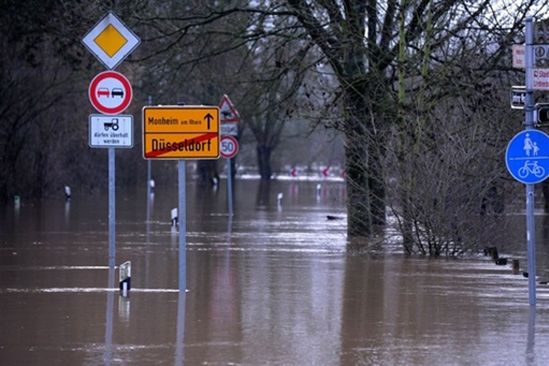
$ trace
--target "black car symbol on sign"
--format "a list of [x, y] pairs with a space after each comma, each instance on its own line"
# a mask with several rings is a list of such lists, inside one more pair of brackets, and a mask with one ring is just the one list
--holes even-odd
[[113, 88], [111, 92], [111, 97], [119, 96], [119, 97], [123, 98], [124, 96], [124, 91], [120, 88]]
[[104, 127], [107, 132], [109, 128], [111, 128], [115, 131], [118, 130], [119, 126], [118, 118], [112, 118], [111, 122], [104, 122]]

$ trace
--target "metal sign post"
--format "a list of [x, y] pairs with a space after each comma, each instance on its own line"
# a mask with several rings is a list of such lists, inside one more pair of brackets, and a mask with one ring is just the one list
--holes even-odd
[[114, 270], [115, 262], [115, 255], [116, 251], [115, 244], [115, 148], [108, 148], [108, 186], [109, 190], [108, 194], [109, 208], [108, 213], [109, 225], [108, 223], [109, 229], [108, 235], [109, 241], [109, 268]]
[[238, 152], [239, 148], [238, 141], [232, 136], [226, 136], [222, 137], [220, 141], [220, 155], [227, 159], [227, 189], [228, 211], [229, 216], [232, 216], [234, 214], [233, 205], [233, 192], [232, 183], [233, 179], [232, 168], [232, 159]]
[[[105, 334], [105, 349], [103, 355], [103, 361], [104, 365], [111, 365], [113, 358], [113, 321], [114, 299], [114, 291], [107, 291], [106, 311]], [[114, 278], [115, 274], [114, 268], [109, 268], [108, 277], [108, 289], [112, 289], [114, 286]]]
[[[150, 210], [151, 190], [151, 181], [152, 177], [151, 170], [151, 160], [147, 160], [147, 212], [147, 221], [150, 221]], [[151, 106], [152, 104], [152, 96], [148, 96], [148, 105]]]
[[185, 159], [217, 159], [219, 155], [219, 108], [211, 106], [145, 106], [143, 110], [142, 118], [143, 122], [143, 158], [148, 159], [173, 159], [178, 161], [178, 212], [179, 234], [179, 292], [184, 292], [186, 288], [186, 183]]
[[238, 152], [238, 141], [234, 136], [238, 136], [238, 124], [240, 121], [240, 117], [239, 113], [226, 93], [221, 99], [219, 106], [221, 115], [220, 117], [221, 127], [220, 154], [227, 159], [227, 190], [228, 212], [229, 217], [233, 217], [233, 188], [232, 159]]
[[179, 290], [185, 293], [186, 287], [186, 185], [186, 167], [185, 160], [178, 160], [178, 211], [179, 233]]
[[[536, 305], [536, 255], [535, 232], [534, 201], [535, 195], [534, 184], [526, 184], [527, 241], [529, 285], [529, 303], [532, 307]], [[534, 20], [531, 16], [526, 19], [525, 36], [526, 91], [525, 112], [525, 129], [534, 129], [534, 120], [533, 116], [534, 112], [533, 79], [533, 66], [534, 62], [533, 57]]]
[[[133, 95], [131, 84], [125, 76], [113, 70], [140, 44], [140, 39], [112, 12], [108, 12], [81, 40], [86, 47], [110, 71], [104, 71], [100, 73], [92, 80], [88, 89], [88, 95], [92, 106], [103, 115], [91, 115], [89, 125], [90, 136], [89, 141], [90, 147], [97, 147], [108, 148], [108, 212], [109, 272], [113, 272], [116, 259], [115, 230], [115, 148], [122, 147], [129, 148], [133, 147], [133, 117], [119, 115], [130, 105]], [[109, 273], [109, 287], [112, 287], [111, 278], [111, 273]]]
[[233, 207], [233, 198], [232, 177], [232, 165], [231, 158], [227, 159], [227, 184], [228, 214], [229, 216], [233, 216], [234, 212]]
[[543, 105], [536, 106], [534, 102], [534, 90], [549, 90], [549, 80], [546, 82], [540, 78], [540, 69], [535, 69], [534, 38], [539, 36], [534, 34], [534, 17], [527, 17], [525, 27], [525, 70], [524, 121], [524, 130], [516, 134], [509, 143], [506, 152], [506, 163], [508, 171], [518, 181], [526, 185], [526, 225], [529, 303], [531, 307], [535, 309], [536, 301], [536, 239], [534, 210], [535, 198], [535, 184], [540, 183], [549, 178], [549, 135], [542, 131], [536, 129], [535, 113], [536, 107], [539, 107], [539, 114], [543, 121], [547, 114]]

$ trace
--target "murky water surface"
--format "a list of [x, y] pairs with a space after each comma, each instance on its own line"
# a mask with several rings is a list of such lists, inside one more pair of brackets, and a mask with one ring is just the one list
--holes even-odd
[[[0, 210], [0, 365], [455, 365], [549, 365], [549, 286], [539, 286], [537, 312], [529, 311], [527, 280], [511, 273], [510, 266], [497, 266], [483, 257], [455, 260], [432, 260], [404, 257], [390, 244], [371, 256], [349, 256], [345, 251], [345, 220], [326, 220], [326, 215], [345, 216], [343, 183], [321, 181], [322, 189], [317, 192], [317, 182], [272, 182], [269, 187], [261, 187], [258, 181], [236, 181], [235, 217], [230, 221], [226, 215], [225, 185], [216, 190], [187, 183], [187, 293], [178, 291], [178, 234], [170, 225], [170, 210], [177, 205], [177, 186], [159, 186], [150, 207], [143, 189], [117, 190], [116, 263], [132, 261], [132, 287], [129, 298], [122, 298], [108, 281], [119, 274], [108, 269], [108, 246], [107, 197], [74, 196], [71, 202], [49, 201], [32, 205], [24, 202], [18, 211], [11, 205]], [[549, 245], [545, 231], [547, 217], [539, 217], [538, 266], [540, 276], [544, 276], [549, 265]], [[506, 245], [509, 254], [520, 257], [525, 269], [522, 214], [507, 217], [517, 228], [517, 236]], [[280, 206], [275, 199], [279, 191], [284, 196]]]

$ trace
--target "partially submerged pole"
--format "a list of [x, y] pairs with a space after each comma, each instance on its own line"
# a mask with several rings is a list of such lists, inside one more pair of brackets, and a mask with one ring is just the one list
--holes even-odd
[[[535, 232], [534, 201], [535, 195], [534, 184], [526, 184], [526, 207], [527, 229], [527, 248], [528, 256], [529, 290], [529, 303], [532, 307], [536, 305], [536, 253]], [[525, 129], [534, 129], [534, 117], [533, 72], [534, 63], [533, 56], [534, 24], [534, 17], [527, 17], [525, 31], [525, 54], [526, 84], [525, 119]]]

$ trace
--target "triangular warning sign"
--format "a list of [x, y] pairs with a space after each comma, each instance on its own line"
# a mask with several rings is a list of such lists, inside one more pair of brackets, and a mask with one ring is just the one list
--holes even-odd
[[240, 122], [240, 117], [238, 112], [229, 98], [225, 93], [222, 98], [219, 106], [220, 110], [220, 123], [236, 123]]

